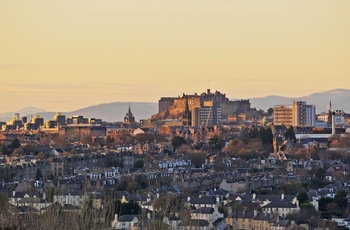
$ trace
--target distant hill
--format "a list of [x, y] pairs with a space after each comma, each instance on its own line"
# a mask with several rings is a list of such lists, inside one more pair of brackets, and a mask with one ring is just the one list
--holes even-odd
[[331, 101], [332, 105], [332, 109], [343, 110], [348, 113], [350, 112], [350, 90], [346, 89], [336, 89], [332, 90], [318, 93], [315, 93], [310, 95], [297, 98], [292, 98], [277, 96], [270, 96], [259, 98], [254, 98], [250, 99], [251, 107], [254, 107], [266, 111], [270, 108], [272, 108], [276, 105], [284, 104], [289, 105], [287, 104], [292, 104], [292, 101], [306, 101], [308, 104], [316, 106], [316, 112], [319, 113], [328, 111], [329, 102]]
[[12, 119], [15, 115], [15, 113], [19, 113], [21, 117], [23, 116], [27, 116], [29, 114], [34, 114], [41, 113], [45, 112], [45, 110], [38, 108], [29, 106], [27, 107], [26, 107], [17, 111], [13, 112], [0, 113], [0, 121], [8, 121]]
[[[72, 112], [64, 113], [67, 116], [82, 115], [85, 117], [90, 117], [97, 118], [101, 119], [105, 121], [123, 121], [124, 117], [128, 111], [129, 107], [129, 102], [113, 102], [115, 103], [102, 104], [80, 109]], [[141, 119], [145, 119], [149, 118], [154, 114], [158, 113], [158, 103], [140, 102], [131, 102], [130, 105], [131, 110], [137, 122]]]
[[[88, 118], [97, 118], [106, 121], [110, 122], [123, 121], [125, 115], [128, 111], [129, 107], [129, 102], [115, 102], [113, 103], [109, 103], [92, 106], [69, 112], [61, 112], [68, 117], [76, 115], [81, 115]], [[158, 103], [138, 102], [130, 103], [131, 112], [134, 114], [136, 121], [149, 118], [154, 114], [158, 113]], [[36, 114], [45, 119], [46, 120], [51, 120], [57, 112], [46, 112], [45, 110], [37, 109], [30, 110], [26, 109], [20, 110], [21, 117], [26, 116], [30, 119], [30, 117]], [[0, 114], [0, 121], [7, 121], [11, 120], [15, 113], [13, 112], [8, 112], [10, 113]], [[29, 114], [24, 112], [29, 111]]]

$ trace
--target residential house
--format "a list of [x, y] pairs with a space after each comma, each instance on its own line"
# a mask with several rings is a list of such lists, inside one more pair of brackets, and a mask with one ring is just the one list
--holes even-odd
[[228, 181], [225, 179], [224, 178], [220, 184], [220, 189], [224, 189], [230, 192], [235, 193], [240, 192], [244, 192], [248, 190], [249, 186], [247, 182], [237, 181], [239, 182], [234, 182]]
[[190, 206], [194, 206], [197, 209], [203, 207], [216, 208], [218, 205], [220, 201], [219, 198], [211, 196], [206, 196], [198, 197], [194, 196], [192, 197], [188, 197], [187, 200]]
[[41, 211], [42, 209], [51, 205], [51, 203], [47, 203], [44, 199], [37, 197], [29, 197], [27, 194], [25, 197], [17, 201], [15, 205], [19, 207], [20, 206], [30, 207], [33, 208], [38, 211]]
[[231, 214], [230, 217], [226, 218], [226, 223], [234, 229], [253, 229], [253, 218], [257, 215], [257, 211], [256, 210], [253, 210], [249, 211], [238, 211]]
[[223, 218], [224, 215], [223, 214], [219, 212], [217, 207], [213, 208], [209, 207], [202, 207], [192, 211], [191, 215], [191, 219], [201, 219], [206, 220], [211, 224], [212, 224], [217, 220], [221, 218]]
[[[278, 222], [278, 217], [277, 215], [272, 213], [260, 212], [253, 218], [253, 228], [251, 229], [258, 229], [260, 230], [271, 229], [273, 224], [276, 222]], [[247, 229], [249, 229], [248, 227]]]
[[112, 227], [113, 229], [128, 230], [132, 230], [134, 226], [138, 225], [140, 222], [140, 220], [138, 216], [136, 215], [123, 215], [119, 217], [118, 217], [117, 213], [112, 223]]
[[262, 207], [262, 210], [268, 213], [273, 213], [278, 215], [284, 218], [285, 217], [289, 214], [294, 212], [298, 212], [300, 209], [298, 203], [294, 204], [290, 202], [286, 201], [273, 201]]
[[206, 220], [200, 219], [193, 219], [189, 222], [191, 223], [185, 223], [181, 222], [177, 227], [178, 230], [208, 230], [212, 229], [212, 225]]
[[54, 202], [52, 203], [57, 203], [62, 205], [63, 206], [68, 204], [71, 205], [78, 207], [82, 207], [85, 202], [89, 199], [89, 196], [84, 194], [80, 191], [74, 190], [67, 190], [65, 191], [57, 191], [57, 192], [53, 197]]

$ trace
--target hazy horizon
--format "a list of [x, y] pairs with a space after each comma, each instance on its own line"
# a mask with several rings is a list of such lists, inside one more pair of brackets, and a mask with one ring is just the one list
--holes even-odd
[[304, 0], [289, 1], [269, 0], [264, 1], [254, 0], [247, 1], [225, 0], [220, 1], [208, 0], [199, 1], [123, 0], [13, 0], [0, 2], [0, 100], [1, 106], [0, 113], [18, 110], [27, 106], [32, 106], [51, 111], [70, 111], [97, 104], [117, 102], [156, 102], [162, 97], [205, 92], [207, 88], [225, 93], [228, 98], [246, 99], [274, 95], [297, 98], [311, 94], [350, 86], [350, 69], [348, 65], [350, 58], [350, 1]]

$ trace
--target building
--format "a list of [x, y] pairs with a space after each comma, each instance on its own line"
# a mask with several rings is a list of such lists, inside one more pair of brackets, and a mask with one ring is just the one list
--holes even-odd
[[222, 118], [221, 108], [218, 103], [210, 101], [206, 101], [200, 109], [200, 124], [203, 125], [208, 126], [217, 125], [221, 122]]
[[132, 112], [131, 111], [130, 104], [129, 107], [128, 111], [124, 117], [124, 124], [130, 125], [134, 125], [135, 123], [135, 118]]
[[307, 105], [306, 102], [302, 101], [293, 101], [292, 105], [275, 105], [274, 108], [274, 125], [291, 126], [315, 126], [316, 120], [316, 109], [314, 105]]
[[185, 95], [172, 98], [168, 97], [159, 99], [159, 114], [162, 119], [170, 119], [168, 118], [177, 119], [183, 119], [187, 127], [190, 118], [191, 120], [192, 126], [197, 127], [204, 123], [204, 125], [208, 119], [210, 125], [215, 125], [223, 120], [227, 120], [229, 115], [244, 113], [250, 111], [250, 104], [249, 100], [243, 100], [231, 101], [223, 94], [216, 90], [213, 94], [209, 88], [207, 91], [199, 95], [196, 93], [193, 95]]
[[63, 113], [56, 113], [56, 115], [55, 115], [53, 120], [56, 121], [58, 126], [65, 126], [66, 122], [66, 116], [64, 115], [61, 114]]

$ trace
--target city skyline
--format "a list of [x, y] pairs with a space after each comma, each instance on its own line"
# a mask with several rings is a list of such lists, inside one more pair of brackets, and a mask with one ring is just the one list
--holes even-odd
[[347, 88], [350, 84], [348, 61], [350, 57], [350, 1], [295, 1], [291, 2], [271, 1], [224, 1], [220, 2], [209, 0], [199, 2], [187, 1], [168, 2], [153, 0], [144, 2], [136, 1], [91, 0], [57, 1], [31, 1], [15, 0], [0, 2], [0, 51], [0, 94], [1, 112], [15, 111], [29, 105], [52, 111], [69, 111], [96, 104], [115, 102], [156, 102], [162, 97], [205, 92], [207, 88], [225, 93], [228, 98], [246, 99], [274, 95], [297, 97], [338, 88]]

